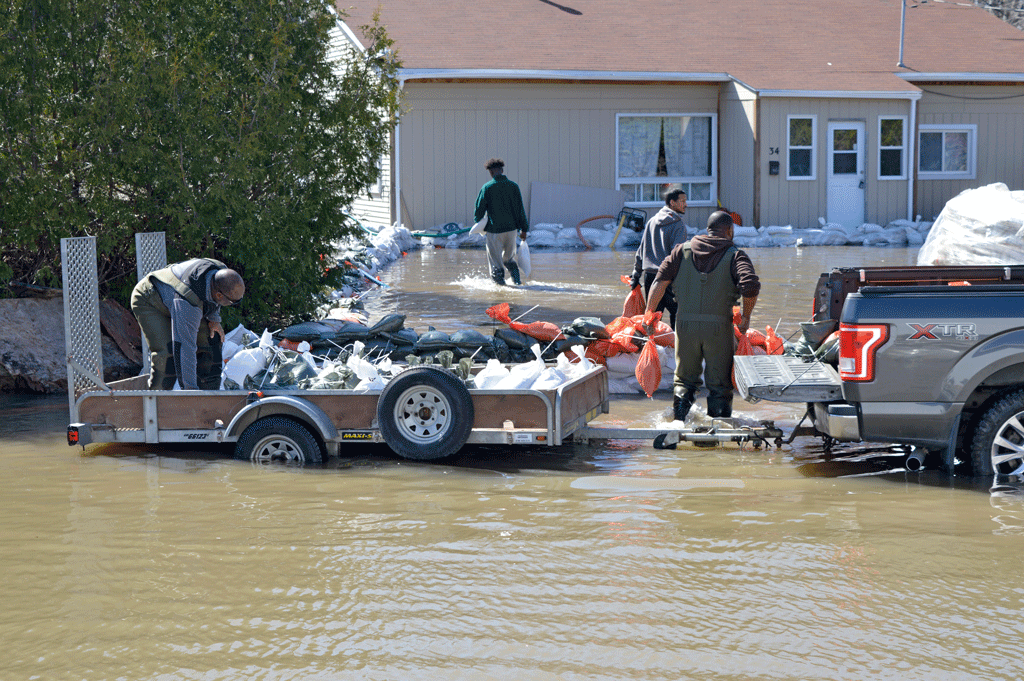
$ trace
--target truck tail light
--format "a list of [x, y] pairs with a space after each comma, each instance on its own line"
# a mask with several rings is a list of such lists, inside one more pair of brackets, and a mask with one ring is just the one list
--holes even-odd
[[841, 324], [840, 328], [838, 369], [841, 379], [847, 381], [872, 381], [875, 376], [875, 358], [877, 351], [888, 339], [889, 332], [887, 324]]

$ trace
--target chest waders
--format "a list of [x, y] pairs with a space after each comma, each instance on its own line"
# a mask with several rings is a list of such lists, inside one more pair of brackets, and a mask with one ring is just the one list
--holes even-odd
[[[139, 323], [150, 351], [151, 368], [149, 388], [171, 390], [181, 374], [181, 344], [172, 342], [171, 314], [153, 283], [158, 281], [172, 287], [176, 293], [201, 311], [205, 310], [204, 303], [195, 289], [174, 275], [170, 266], [150, 273], [138, 283], [132, 293], [131, 308]], [[209, 326], [204, 314], [196, 340], [197, 347], [196, 370], [198, 388], [202, 390], [215, 390], [220, 388], [222, 361], [222, 349], [219, 337], [210, 338]], [[210, 263], [203, 262], [191, 271], [186, 272], [186, 279], [190, 279], [194, 285], [203, 278], [209, 269], [226, 269], [226, 264], [212, 259], [204, 259]], [[203, 271], [196, 272], [201, 266]]]
[[700, 273], [694, 265], [691, 248], [687, 243], [684, 247], [684, 258], [672, 286], [677, 302], [677, 312], [675, 317], [676, 357], [673, 410], [676, 420], [684, 420], [702, 383], [701, 376], [702, 372], [709, 391], [707, 414], [713, 417], [731, 417], [732, 394], [733, 334], [733, 306], [738, 302], [740, 293], [731, 275], [731, 266], [738, 249], [734, 246], [730, 247], [713, 270], [707, 273]]

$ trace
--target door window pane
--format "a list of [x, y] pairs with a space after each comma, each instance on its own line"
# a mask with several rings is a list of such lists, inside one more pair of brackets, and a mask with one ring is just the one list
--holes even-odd
[[833, 175], [840, 175], [857, 174], [857, 153], [833, 153]]

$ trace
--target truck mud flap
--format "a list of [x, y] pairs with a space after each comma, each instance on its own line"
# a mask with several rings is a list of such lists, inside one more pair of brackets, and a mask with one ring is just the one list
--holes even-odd
[[748, 403], [763, 400], [782, 402], [831, 402], [843, 399], [841, 381], [835, 369], [830, 365], [815, 361], [806, 362], [803, 358], [778, 355], [746, 355], [734, 357], [734, 376], [738, 392]]

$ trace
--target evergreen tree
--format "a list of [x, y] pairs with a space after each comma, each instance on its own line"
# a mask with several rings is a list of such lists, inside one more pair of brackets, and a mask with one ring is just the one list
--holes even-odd
[[0, 28], [4, 42], [0, 60], [0, 280], [60, 287], [60, 237], [87, 235], [97, 236], [102, 294], [112, 294], [124, 304], [135, 281], [134, 232], [166, 231], [169, 261], [206, 256], [219, 258], [243, 273], [248, 289], [241, 311], [256, 323], [282, 323], [310, 313], [322, 299], [337, 271], [325, 272], [323, 257], [332, 254], [332, 243], [352, 229], [342, 211], [377, 179], [379, 157], [387, 151], [398, 110], [397, 63], [385, 30], [377, 23], [363, 28], [368, 49], [343, 51], [340, 64], [329, 60], [330, 38], [339, 20], [325, 0], [153, 0], [143, 3], [104, 0], [10, 0]]

